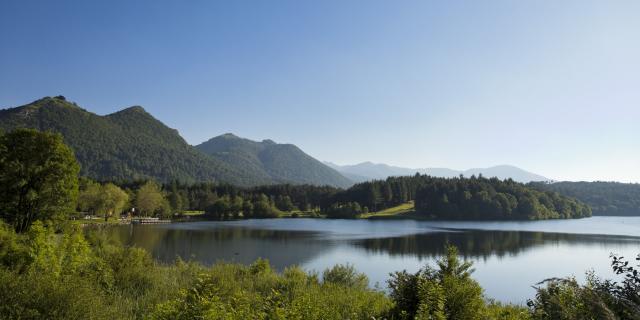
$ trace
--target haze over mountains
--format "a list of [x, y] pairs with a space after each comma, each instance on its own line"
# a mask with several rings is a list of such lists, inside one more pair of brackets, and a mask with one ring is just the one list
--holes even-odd
[[476, 168], [465, 170], [455, 170], [447, 168], [407, 168], [369, 162], [365, 162], [354, 165], [339, 165], [329, 162], [324, 163], [333, 168], [352, 180], [358, 182], [374, 179], [384, 179], [390, 176], [401, 176], [412, 175], [417, 172], [438, 177], [455, 177], [461, 175], [467, 177], [481, 174], [486, 177], [497, 177], [501, 179], [505, 179], [510, 178], [518, 182], [545, 181], [551, 181], [547, 178], [511, 165], [502, 165], [485, 168]]
[[99, 180], [130, 180], [151, 178], [165, 182], [176, 179], [185, 182], [225, 182], [240, 186], [250, 186], [279, 183], [330, 185], [340, 187], [350, 186], [351, 182], [336, 171], [309, 156], [293, 145], [281, 145], [271, 141], [255, 142], [230, 135], [225, 135], [212, 139], [196, 148], [188, 144], [179, 134], [177, 130], [168, 127], [137, 105], [105, 116], [95, 115], [60, 96], [54, 98], [46, 97], [20, 107], [0, 110], [0, 129], [7, 131], [19, 128], [31, 128], [61, 133], [66, 143], [72, 147], [81, 166], [81, 174]]

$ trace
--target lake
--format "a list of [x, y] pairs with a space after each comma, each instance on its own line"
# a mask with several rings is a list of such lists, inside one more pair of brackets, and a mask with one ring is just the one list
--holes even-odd
[[547, 278], [573, 276], [583, 281], [585, 271], [592, 270], [602, 277], [613, 278], [610, 266], [610, 253], [617, 253], [633, 259], [640, 251], [640, 217], [593, 217], [588, 219], [503, 222], [466, 222], [386, 220], [276, 219], [178, 223], [162, 225], [129, 225], [116, 227], [116, 236], [125, 244], [146, 248], [157, 259], [164, 262], [173, 262], [177, 256], [209, 265], [221, 260], [248, 264], [260, 257], [269, 259], [272, 265], [280, 270], [291, 265], [299, 265], [308, 270], [320, 271], [339, 263], [349, 263], [368, 275], [372, 285], [385, 289], [390, 272], [406, 269], [413, 272], [441, 256], [447, 243], [457, 246], [462, 257], [473, 261], [476, 270], [473, 276], [484, 288], [487, 296], [498, 300], [523, 304], [535, 294], [534, 285]]

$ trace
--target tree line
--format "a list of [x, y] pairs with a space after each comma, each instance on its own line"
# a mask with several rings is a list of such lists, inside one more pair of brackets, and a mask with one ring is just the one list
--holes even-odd
[[540, 190], [557, 192], [567, 196], [574, 197], [587, 204], [591, 207], [594, 215], [619, 216], [636, 216], [640, 215], [640, 184], [636, 183], [625, 183], [597, 181], [595, 182], [579, 182], [531, 183], [527, 185]]
[[361, 183], [343, 191], [337, 192], [332, 198], [332, 204], [324, 210], [331, 217], [355, 217], [359, 214], [389, 208], [413, 200], [417, 217], [442, 219], [539, 219], [574, 218], [587, 217], [591, 215], [591, 209], [583, 203], [573, 198], [567, 197], [553, 191], [535, 189], [511, 179], [503, 180], [479, 176], [448, 178], [441, 178], [417, 174], [413, 176], [397, 177], [390, 177], [386, 179]]
[[[206, 183], [188, 184], [176, 181], [162, 185], [149, 181], [126, 182], [118, 184], [124, 191], [117, 192], [119, 187], [109, 182], [102, 184], [102, 189], [94, 193], [95, 182], [81, 183], [80, 192], [80, 209], [91, 208], [85, 205], [85, 194], [95, 194], [106, 203], [114, 204], [126, 202], [125, 193], [131, 198], [130, 207], [138, 208], [138, 214], [166, 217], [184, 211], [203, 211], [208, 218], [220, 220], [247, 218], [269, 218], [281, 216], [285, 212], [305, 212], [317, 215], [323, 214], [330, 218], [356, 218], [361, 214], [378, 211], [411, 201], [415, 202], [416, 217], [435, 219], [550, 219], [587, 217], [591, 215], [590, 207], [573, 198], [563, 196], [557, 192], [535, 188], [509, 179], [503, 180], [479, 176], [448, 178], [440, 178], [417, 174], [413, 176], [394, 177], [357, 184], [345, 190], [327, 186], [297, 185], [274, 185], [246, 188], [225, 184]], [[100, 201], [96, 201], [92, 211], [116, 212], [112, 209], [106, 210], [101, 208]], [[107, 199], [120, 195], [125, 201]]]

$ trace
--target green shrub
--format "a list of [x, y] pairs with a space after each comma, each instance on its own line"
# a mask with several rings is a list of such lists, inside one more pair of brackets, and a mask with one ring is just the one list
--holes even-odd
[[479, 284], [471, 278], [472, 266], [471, 262], [462, 262], [458, 259], [456, 247], [448, 246], [446, 255], [437, 261], [437, 269], [427, 266], [413, 275], [405, 271], [393, 273], [388, 283], [391, 290], [390, 295], [395, 304], [389, 315], [394, 319], [454, 319], [458, 320], [475, 319], [528, 319], [528, 314], [519, 307], [488, 303], [483, 295], [483, 291]]
[[554, 279], [546, 283], [546, 288], [538, 288], [535, 300], [528, 302], [531, 308], [533, 319], [556, 319], [560, 320], [579, 319], [618, 319], [612, 310], [608, 307], [606, 302], [609, 298], [606, 293], [597, 291], [594, 287], [593, 279], [588, 280], [587, 284], [582, 286], [573, 278], [567, 279]]
[[359, 289], [363, 290], [367, 288], [369, 284], [368, 277], [362, 273], [358, 273], [352, 265], [342, 265], [338, 264], [330, 269], [326, 269], [323, 273], [323, 282], [341, 285], [346, 287]]
[[351, 287], [336, 283], [320, 284], [316, 275], [308, 274], [296, 267], [287, 269], [281, 274], [276, 273], [269, 267], [265, 267], [265, 260], [260, 260], [249, 267], [233, 264], [217, 264], [199, 277], [194, 286], [181, 292], [180, 297], [159, 305], [151, 318], [156, 319], [369, 319], [382, 316], [389, 310], [391, 303], [381, 292], [366, 289]]

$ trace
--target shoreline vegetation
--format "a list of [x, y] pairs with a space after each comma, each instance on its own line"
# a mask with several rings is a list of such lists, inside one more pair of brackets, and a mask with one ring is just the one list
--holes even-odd
[[[173, 218], [175, 212], [186, 211], [185, 217], [203, 216], [217, 220], [280, 217], [291, 211], [290, 216], [306, 214], [325, 215], [330, 218], [387, 217], [418, 214], [425, 218], [478, 219], [552, 219], [590, 216], [590, 209], [580, 202], [553, 192], [534, 190], [514, 181], [480, 177], [444, 179], [418, 175], [362, 183], [346, 190], [329, 187], [277, 185], [240, 189], [229, 185], [172, 183], [164, 186], [152, 181], [129, 183], [99, 182], [77, 177], [80, 170], [72, 151], [58, 134], [22, 129], [0, 134], [0, 318], [5, 319], [460, 319], [638, 319], [640, 314], [640, 279], [637, 268], [624, 257], [612, 256], [614, 273], [623, 276], [623, 281], [615, 282], [590, 275], [584, 285], [573, 279], [552, 279], [543, 281], [526, 306], [503, 304], [488, 299], [472, 276], [473, 270], [470, 262], [459, 260], [456, 248], [450, 246], [434, 266], [426, 266], [417, 273], [394, 272], [388, 282], [388, 293], [369, 287], [367, 277], [348, 265], [337, 265], [318, 274], [293, 266], [276, 273], [266, 260], [258, 260], [249, 266], [219, 262], [209, 267], [179, 259], [171, 264], [159, 264], [143, 249], [125, 246], [107, 237], [110, 221], [152, 216], [161, 219]], [[104, 228], [81, 228], [77, 224], [88, 216], [100, 217]]]
[[580, 284], [573, 278], [544, 280], [536, 288], [536, 294], [524, 305], [505, 304], [487, 298], [481, 286], [473, 278], [472, 262], [460, 260], [456, 247], [447, 246], [443, 257], [415, 273], [400, 271], [391, 274], [384, 291], [379, 287], [371, 288], [367, 277], [349, 265], [337, 265], [320, 273], [306, 271], [296, 266], [290, 266], [279, 272], [274, 270], [267, 260], [259, 259], [249, 265], [220, 262], [207, 266], [179, 259], [169, 264], [158, 263], [143, 249], [124, 246], [108, 236], [109, 228], [80, 229], [76, 226], [62, 226], [36, 221], [26, 232], [18, 234], [8, 224], [0, 223], [0, 318], [7, 319], [300, 319], [571, 319], [638, 319], [640, 308], [640, 280], [636, 268], [622, 257], [612, 256], [613, 273], [622, 274], [624, 281], [617, 283], [588, 274], [586, 284]]
[[515, 181], [481, 177], [438, 178], [417, 174], [409, 177], [394, 177], [357, 184], [348, 189], [339, 189], [327, 186], [297, 185], [273, 185], [245, 188], [222, 184], [203, 183], [195, 184], [183, 184], [176, 181], [162, 185], [152, 181], [122, 182], [95, 182], [86, 178], [80, 179], [78, 211], [94, 216], [102, 216], [106, 219], [123, 217], [156, 217], [166, 220], [184, 221], [205, 220], [233, 220], [254, 218], [301, 217], [353, 219], [359, 218], [382, 219], [451, 220], [530, 220], [579, 218], [592, 216], [590, 207], [575, 199], [563, 196], [555, 192], [537, 190]]

